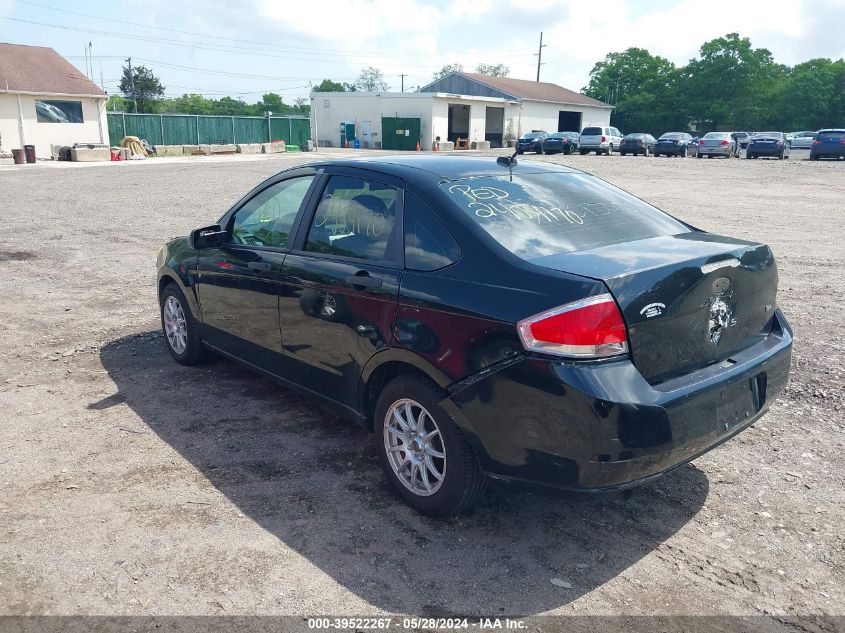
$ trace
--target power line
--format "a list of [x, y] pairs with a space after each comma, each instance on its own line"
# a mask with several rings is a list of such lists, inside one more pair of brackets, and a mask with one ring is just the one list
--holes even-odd
[[[410, 53], [406, 55], [385, 54], [376, 52], [370, 53], [349, 50], [294, 46], [286, 44], [280, 45], [276, 43], [213, 35], [159, 26], [143, 24], [115, 18], [110, 18], [61, 8], [26, 0], [18, 0], [19, 3], [68, 14], [142, 28], [155, 30], [210, 39], [234, 42], [239, 45], [244, 43], [267, 47], [282, 51], [317, 52], [328, 55], [348, 57], [349, 56], [386, 58], [401, 59], [427, 57], [440, 57], [454, 53]], [[530, 52], [524, 49], [517, 51], [477, 51], [473, 54], [482, 55], [526, 55]], [[232, 46], [236, 48], [255, 50], [254, 48], [241, 46]]]

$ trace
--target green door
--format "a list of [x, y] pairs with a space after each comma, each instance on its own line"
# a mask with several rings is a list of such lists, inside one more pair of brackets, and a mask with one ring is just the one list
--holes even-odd
[[382, 117], [382, 149], [409, 151], [414, 151], [420, 138], [421, 122], [420, 118], [390, 117]]

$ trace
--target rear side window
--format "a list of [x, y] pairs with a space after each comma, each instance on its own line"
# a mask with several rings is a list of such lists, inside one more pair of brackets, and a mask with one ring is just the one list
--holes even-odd
[[587, 136], [598, 136], [603, 134], [602, 128], [598, 127], [588, 127], [583, 129], [582, 135]]
[[461, 256], [461, 250], [453, 236], [420, 200], [411, 194], [406, 194], [404, 208], [404, 227], [405, 267], [412, 270], [431, 271], [443, 268], [457, 262]]
[[581, 174], [514, 174], [511, 182], [508, 176], [479, 178], [443, 183], [442, 187], [459, 208], [495, 240], [517, 256], [529, 260], [557, 253], [588, 250], [616, 243], [690, 232], [685, 225], [641, 200], [594, 177]]
[[377, 261], [386, 260], [386, 251], [394, 224], [398, 190], [390, 186], [358, 178], [343, 176], [332, 176], [326, 187], [312, 221], [305, 246], [306, 251]]

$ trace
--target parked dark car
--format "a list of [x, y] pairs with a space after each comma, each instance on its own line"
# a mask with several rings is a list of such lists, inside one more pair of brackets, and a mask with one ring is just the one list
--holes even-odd
[[738, 131], [731, 133], [734, 139], [738, 146], [742, 149], [746, 149], [752, 135], [747, 132], [743, 131]]
[[642, 155], [647, 156], [653, 153], [656, 141], [652, 135], [645, 133], [631, 133], [623, 137], [618, 150], [623, 157], [629, 153], [636, 155]]
[[546, 131], [533, 130], [525, 134], [518, 139], [516, 145], [516, 150], [517, 154], [522, 154], [527, 151], [532, 151], [536, 153], [542, 153], [542, 143], [547, 135]]
[[571, 154], [578, 150], [578, 140], [580, 136], [580, 132], [573, 132], [561, 132], [551, 133], [547, 135], [542, 142], [541, 153], [549, 154], [560, 153]]
[[790, 143], [782, 132], [758, 132], [749, 140], [746, 152], [746, 159], [753, 159], [764, 156], [776, 157], [780, 159], [789, 158], [790, 150]]
[[688, 155], [697, 156], [698, 147], [693, 138], [690, 134], [683, 132], [667, 132], [659, 137], [654, 147], [654, 155], [657, 157], [662, 155], [674, 157], [676, 156], [685, 157]]
[[817, 131], [815, 139], [812, 144], [810, 152], [810, 160], [817, 160], [820, 158], [845, 158], [845, 129], [824, 129]]
[[158, 254], [158, 294], [166, 346], [177, 363], [200, 363], [208, 350], [233, 358], [331, 406], [375, 433], [375, 447], [390, 484], [409, 505], [426, 514], [443, 516], [469, 506], [482, 494], [486, 476], [588, 491], [616, 489], [647, 481], [693, 459], [747, 428], [765, 412], [787, 382], [793, 335], [776, 302], [777, 268], [767, 245], [705, 233], [594, 177], [559, 165], [461, 157], [405, 156], [317, 163], [280, 172], [254, 188], [215, 223], [167, 243]]

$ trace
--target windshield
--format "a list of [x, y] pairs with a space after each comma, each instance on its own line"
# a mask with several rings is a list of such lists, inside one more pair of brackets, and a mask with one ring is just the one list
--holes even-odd
[[529, 140], [534, 139], [541, 135], [543, 133], [539, 132], [532, 132], [524, 134], [521, 138], [523, 140]]
[[622, 242], [689, 232], [685, 225], [641, 200], [597, 178], [584, 174], [547, 174], [514, 174], [511, 182], [508, 176], [484, 177], [444, 183], [440, 185], [462, 212], [482, 227], [493, 239], [519, 257], [528, 260], [557, 253], [585, 250]]
[[552, 139], [559, 139], [564, 138], [565, 134], [563, 133], [554, 133], [547, 135], [547, 138]]
[[783, 134], [780, 132], [759, 132], [754, 135], [754, 138], [783, 138]]
[[682, 138], [683, 135], [680, 133], [664, 133], [660, 138], [661, 140], [664, 139], [674, 140]]
[[583, 130], [582, 135], [589, 136], [598, 136], [603, 134], [602, 128], [598, 127], [588, 127]]
[[799, 137], [805, 138], [809, 137], [813, 137], [817, 134], [816, 133], [811, 131], [805, 131], [797, 134], [796, 136]]
[[645, 135], [642, 133], [632, 133], [627, 135], [623, 138], [630, 139], [639, 139], [644, 137]]
[[706, 134], [703, 138], [706, 139], [724, 139], [729, 137], [728, 133], [711, 132]]

